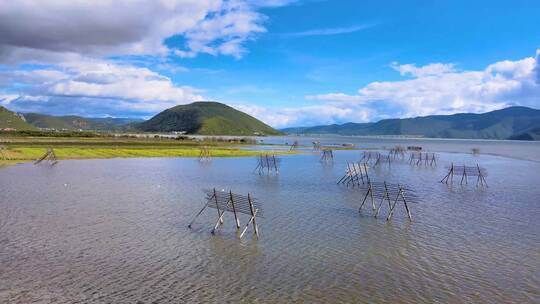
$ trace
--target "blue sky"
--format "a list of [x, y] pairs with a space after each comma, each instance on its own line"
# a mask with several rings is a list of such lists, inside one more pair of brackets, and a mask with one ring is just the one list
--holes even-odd
[[139, 0], [121, 5], [114, 1], [99, 1], [89, 5], [67, 2], [23, 4], [14, 1], [0, 7], [0, 104], [17, 111], [36, 111], [54, 114], [77, 114], [91, 116], [148, 117], [166, 108], [199, 100], [218, 100], [245, 111], [276, 127], [374, 121], [384, 118], [488, 111], [511, 105], [522, 105], [540, 108], [540, 71], [537, 51], [540, 47], [540, 1], [293, 1], [281, 0], [259, 1], [154, 1]]

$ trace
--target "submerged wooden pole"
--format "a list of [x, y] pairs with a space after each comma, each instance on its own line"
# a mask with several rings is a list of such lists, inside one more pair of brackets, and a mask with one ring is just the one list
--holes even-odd
[[220, 224], [223, 224], [223, 215], [225, 211], [221, 212], [221, 209], [220, 211], [217, 195], [217, 191], [216, 193], [215, 187], [213, 190], [216, 206], [217, 211], [218, 215], [218, 219], [216, 224], [214, 228], [212, 229], [211, 233], [214, 234], [216, 229], [218, 228]]
[[353, 175], [354, 174], [352, 168], [351, 170], [350, 165], [347, 161], [348, 178], [347, 176], [346, 182], [347, 181], [346, 185], [348, 186], [351, 181], [353, 181], [354, 178]]
[[466, 168], [464, 164], [463, 168], [462, 179], [461, 177], [460, 185], [462, 185], [465, 178], [466, 185], [467, 183], [467, 179]]
[[367, 182], [371, 182], [370, 181], [369, 175], [367, 169], [367, 164], [365, 163], [363, 164], [364, 168], [364, 171], [366, 175]]
[[452, 162], [451, 167], [449, 171], [445, 177], [441, 180], [441, 184], [443, 182], [448, 183], [448, 179], [449, 179], [451, 175], [453, 175], [454, 166]]
[[232, 207], [236, 224], [236, 227], [238, 231], [240, 228], [240, 223], [237, 215], [235, 206], [233, 198], [232, 192], [231, 189], [229, 193], [230, 195], [230, 200]]
[[396, 197], [393, 204], [390, 209], [389, 213], [386, 220], [390, 220], [392, 216], [396, 205], [399, 198], [399, 192], [396, 196]]
[[192, 228], [192, 224], [193, 224], [198, 216], [200, 216], [207, 206], [207, 204], [204, 205], [204, 206], [197, 214], [193, 219], [188, 226], [188, 228]]
[[241, 239], [247, 230], [249, 226], [254, 220], [254, 216], [251, 216], [250, 219], [244, 228], [239, 237]]
[[401, 189], [400, 192], [400, 194], [403, 200], [404, 204], [405, 207], [408, 215], [409, 220], [412, 221], [412, 218], [410, 210], [408, 207], [405, 197], [403, 193], [403, 189]]
[[353, 182], [353, 186], [356, 185], [360, 185], [358, 174], [355, 163], [351, 164], [353, 165], [353, 169], [354, 173], [353, 176], [354, 180]]
[[256, 221], [256, 219], [257, 209], [254, 209], [250, 194], [248, 192], [248, 202], [250, 210], [251, 215], [250, 219], [244, 228], [242, 232], [239, 237], [241, 239], [247, 230], [250, 224], [253, 223], [254, 231], [254, 233], [258, 239], [259, 236], [258, 231], [258, 227]]
[[359, 212], [361, 212], [361, 210], [365, 202], [368, 197], [368, 196], [371, 192], [371, 183], [368, 187], [368, 189], [361, 204], [359, 208]]
[[254, 210], [254, 207], [251, 198], [251, 196], [248, 192], [248, 201], [250, 208], [250, 209], [253, 219], [254, 232], [258, 239], [259, 236], [258, 231], [258, 227], [256, 221], [256, 210]]
[[39, 159], [34, 162], [34, 164], [38, 164], [42, 162], [45, 158], [46, 159], [49, 154], [49, 150], [47, 150], [44, 155], [39, 158]]
[[390, 207], [391, 209], [391, 201], [389, 196], [389, 192], [387, 187], [386, 180], [384, 183], [385, 193], [388, 200], [389, 209]]

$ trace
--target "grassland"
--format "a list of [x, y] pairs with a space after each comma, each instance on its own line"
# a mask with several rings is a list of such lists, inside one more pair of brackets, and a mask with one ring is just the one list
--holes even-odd
[[[157, 157], [198, 157], [202, 146], [207, 146], [212, 157], [243, 157], [260, 155], [269, 151], [260, 149], [245, 149], [241, 148], [254, 145], [250, 143], [219, 141], [214, 140], [200, 141], [188, 139], [181, 140], [160, 138], [120, 138], [99, 136], [95, 137], [42, 137], [0, 135], [0, 165], [6, 165], [15, 163], [32, 161], [43, 155], [47, 148], [53, 148], [56, 155], [59, 159], [89, 159], [112, 158]], [[271, 152], [275, 154], [289, 154], [296, 153], [282, 149]]]

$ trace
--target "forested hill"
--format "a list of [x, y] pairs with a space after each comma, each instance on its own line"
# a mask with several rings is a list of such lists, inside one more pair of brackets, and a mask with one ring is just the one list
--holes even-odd
[[1, 106], [0, 107], [0, 130], [38, 130], [34, 126], [25, 121], [24, 117], [13, 112]]
[[216, 102], [204, 102], [196, 102], [186, 105], [180, 105], [166, 110], [156, 115], [149, 120], [135, 126], [137, 129], [150, 132], [162, 132], [181, 131], [191, 134], [214, 135], [275, 135], [280, 134], [280, 132], [249, 115], [224, 104]]
[[401, 119], [387, 119], [374, 123], [349, 123], [338, 125], [331, 125], [310, 127], [288, 128], [280, 130], [288, 134], [326, 134], [349, 135], [405, 135], [438, 138], [500, 139], [540, 140], [540, 110], [524, 107], [514, 106], [503, 109], [481, 114], [474, 114], [468, 113], [449, 115], [436, 115], [421, 117]]
[[90, 118], [72, 115], [64, 116], [56, 116], [34, 113], [25, 113], [23, 115], [27, 122], [38, 128], [44, 129], [67, 130], [73, 131], [74, 130], [85, 130], [108, 131], [113, 131], [128, 130], [131, 126], [132, 123], [141, 122], [143, 119], [114, 118]]

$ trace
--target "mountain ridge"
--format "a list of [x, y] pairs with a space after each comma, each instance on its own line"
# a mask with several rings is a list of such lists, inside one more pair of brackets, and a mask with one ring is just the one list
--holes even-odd
[[540, 140], [540, 110], [521, 106], [513, 106], [507, 108], [479, 114], [473, 113], [460, 113], [449, 115], [432, 115], [420, 117], [399, 119], [386, 119], [371, 123], [352, 123], [325, 125], [309, 127], [282, 128], [281, 131], [290, 134], [325, 134], [348, 135], [390, 135], [419, 136], [437, 138], [499, 139], [511, 139]]
[[84, 117], [76, 115], [70, 115], [58, 116], [36, 113], [22, 113], [27, 122], [36, 127], [42, 129], [70, 130], [69, 131], [83, 130], [87, 131], [91, 130], [98, 131], [119, 131], [129, 129], [131, 123], [142, 121], [141, 119], [121, 118], [114, 118], [110, 117], [102, 118]]
[[36, 130], [38, 129], [26, 121], [24, 117], [22, 117], [18, 114], [9, 110], [2, 106], [0, 106], [0, 130]]
[[[278, 131], [249, 115], [224, 104], [208, 101], [202, 101], [173, 107], [163, 111], [146, 121], [128, 118], [89, 118], [75, 115], [57, 116], [35, 113], [15, 113], [0, 105], [0, 130], [33, 130], [42, 129], [100, 131], [183, 132], [189, 134], [216, 135], [280, 135]], [[449, 115], [433, 115], [401, 119], [385, 119], [377, 122], [361, 123], [350, 122], [342, 124], [322, 125], [318, 126], [285, 128], [280, 131], [289, 134], [326, 134], [368, 136], [413, 136], [438, 138], [501, 139], [524, 140], [540, 140], [540, 110], [521, 106], [514, 106], [485, 113], [460, 113]]]

